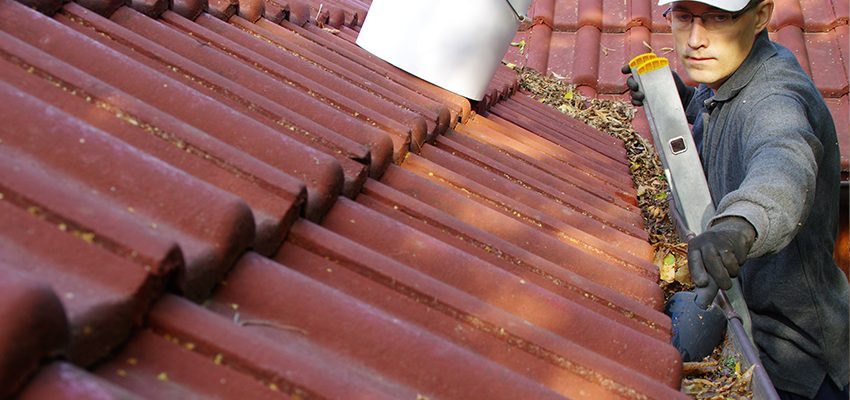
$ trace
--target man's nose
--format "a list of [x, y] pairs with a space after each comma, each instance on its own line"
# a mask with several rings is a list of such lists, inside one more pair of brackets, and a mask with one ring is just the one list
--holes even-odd
[[707, 46], [708, 44], [707, 31], [704, 25], [702, 18], [698, 16], [694, 16], [690, 28], [688, 40], [688, 46], [695, 49]]

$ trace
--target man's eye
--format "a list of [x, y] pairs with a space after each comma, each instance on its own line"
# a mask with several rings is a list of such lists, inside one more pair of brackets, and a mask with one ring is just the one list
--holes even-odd
[[689, 22], [692, 20], [692, 16], [690, 13], [678, 12], [674, 12], [673, 15], [674, 19], [680, 22]]
[[715, 14], [711, 14], [707, 15], [708, 18], [717, 23], [722, 23], [726, 22], [731, 19], [731, 15], [726, 13], [719, 13]]

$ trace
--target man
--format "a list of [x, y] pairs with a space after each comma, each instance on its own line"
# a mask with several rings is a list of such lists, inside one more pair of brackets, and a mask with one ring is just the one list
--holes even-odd
[[[696, 287], [730, 288], [732, 277], [738, 276], [752, 319], [753, 337], [765, 367], [781, 398], [848, 398], [848, 284], [832, 257], [838, 227], [839, 151], [834, 124], [821, 96], [789, 50], [769, 40], [766, 29], [774, 7], [773, 0], [703, 0], [693, 1], [659, 0], [659, 5], [671, 4], [665, 15], [671, 26], [678, 58], [691, 79], [701, 84], [695, 90], [676, 80], [689, 121], [694, 124], [694, 135], [717, 212], [706, 231], [689, 241], [688, 264]], [[633, 78], [627, 79], [635, 105], [642, 105], [643, 95]]]

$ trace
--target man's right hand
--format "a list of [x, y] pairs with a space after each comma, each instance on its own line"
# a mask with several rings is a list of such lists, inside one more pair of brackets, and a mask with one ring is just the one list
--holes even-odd
[[643, 102], [645, 98], [644, 93], [640, 89], [639, 85], [632, 75], [631, 69], [629, 65], [625, 64], [621, 69], [621, 73], [629, 75], [626, 81], [626, 83], [629, 89], [631, 98], [631, 103], [636, 106], [643, 106]]
[[[626, 64], [620, 69], [622, 73], [628, 76], [626, 83], [629, 89], [632, 104], [636, 106], [642, 106], [646, 95], [642, 92], [638, 83], [632, 75], [630, 65]], [[686, 100], [690, 100], [690, 95], [693, 88], [686, 85], [676, 72], [672, 72], [672, 75], [677, 88], [677, 91], [684, 104]]]

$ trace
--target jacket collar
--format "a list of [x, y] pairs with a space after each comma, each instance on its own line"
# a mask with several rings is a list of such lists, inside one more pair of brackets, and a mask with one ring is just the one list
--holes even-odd
[[718, 90], [713, 100], [716, 101], [726, 101], [736, 96], [752, 79], [758, 69], [764, 61], [777, 53], [776, 49], [772, 42], [768, 39], [767, 29], [763, 29], [757, 36], [752, 49], [742, 64], [721, 86]]

